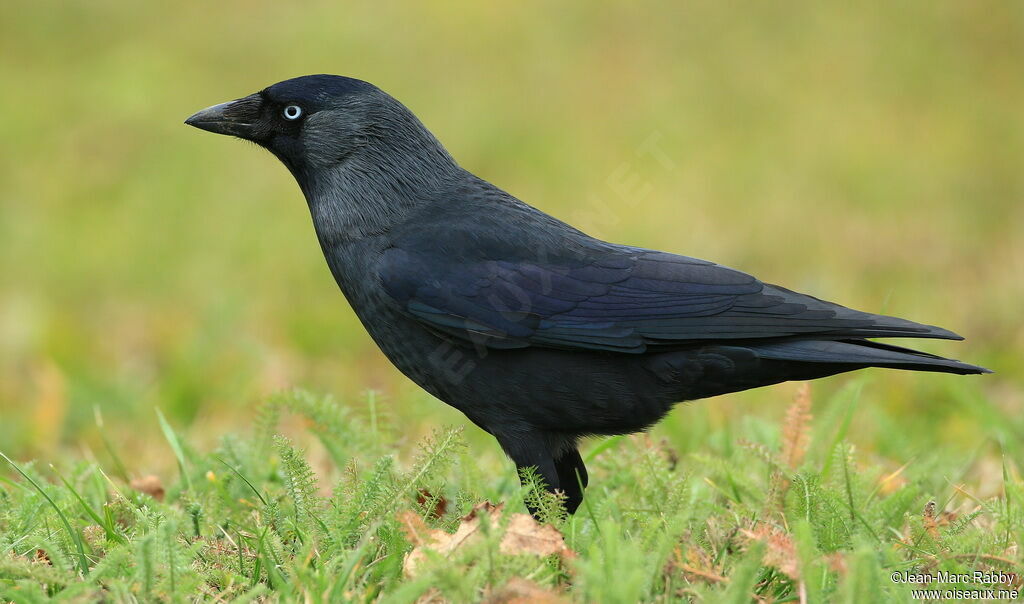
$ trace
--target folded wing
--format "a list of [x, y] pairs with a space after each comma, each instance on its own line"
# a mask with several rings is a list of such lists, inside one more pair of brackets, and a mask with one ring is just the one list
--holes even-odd
[[703, 260], [600, 242], [592, 248], [552, 254], [540, 251], [509, 260], [509, 248], [488, 246], [486, 241], [475, 241], [473, 246], [454, 251], [422, 244], [398, 245], [384, 252], [378, 273], [388, 294], [413, 316], [432, 329], [452, 337], [494, 348], [544, 347], [642, 353], [651, 348], [676, 348], [709, 341], [802, 337], [829, 339], [876, 337], [915, 337], [961, 339], [947, 330], [896, 318], [860, 312], [764, 283], [747, 274]]

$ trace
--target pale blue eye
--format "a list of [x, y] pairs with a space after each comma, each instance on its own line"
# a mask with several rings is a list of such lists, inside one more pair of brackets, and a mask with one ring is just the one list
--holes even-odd
[[299, 118], [303, 113], [302, 108], [297, 105], [289, 105], [284, 108], [283, 113], [284, 118], [290, 120], [295, 120]]

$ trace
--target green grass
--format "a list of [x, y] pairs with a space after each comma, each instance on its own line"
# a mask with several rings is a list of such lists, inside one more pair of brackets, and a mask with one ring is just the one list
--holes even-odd
[[[592, 486], [578, 515], [566, 517], [557, 500], [530, 483], [520, 488], [509, 467], [482, 466], [458, 429], [443, 430], [416, 444], [417, 456], [403, 463], [380, 433], [368, 404], [358, 412], [305, 392], [283, 393], [264, 402], [248, 436], [225, 435], [214, 449], [200, 452], [164, 423], [166, 453], [179, 457], [179, 472], [140, 485], [106, 474], [103, 461], [73, 462], [61, 469], [8, 461], [22, 478], [0, 482], [0, 548], [9, 553], [0, 562], [0, 598], [12, 601], [345, 601], [412, 602], [422, 598], [470, 601], [519, 595], [605, 602], [689, 600], [700, 602], [793, 601], [912, 602], [912, 586], [891, 581], [892, 573], [1024, 572], [1017, 547], [1024, 535], [1024, 494], [1018, 465], [1010, 459], [1022, 441], [983, 443], [1002, 458], [1001, 466], [980, 470], [977, 464], [935, 449], [900, 467], [859, 451], [847, 440], [848, 412], [858, 395], [846, 391], [814, 405], [806, 391], [799, 391], [785, 418], [707, 435], [711, 446], [683, 456], [666, 442], [644, 435], [604, 441], [591, 455]], [[501, 546], [512, 514], [524, 512], [523, 496], [532, 498], [572, 552], [545, 556]], [[454, 533], [474, 506], [488, 500], [506, 506], [471, 539], [444, 553], [428, 552], [410, 573], [404, 559], [419, 540], [409, 523]], [[276, 432], [281, 418], [300, 417], [319, 443], [316, 453], [304, 451]], [[931, 584], [928, 588], [1020, 588], [1016, 584]]]
[[[532, 4], [377, 2], [132, 3], [121, 0], [68, 0], [59, 9], [33, 0], [12, 0], [0, 20], [0, 447], [48, 496], [3, 461], [2, 585], [13, 600], [48, 591], [90, 602], [101, 588], [114, 599], [189, 598], [194, 588], [238, 594], [260, 588], [268, 595], [328, 589], [321, 581], [342, 582], [353, 600], [378, 591], [409, 600], [432, 582], [453, 599], [499, 589], [512, 573], [583, 599], [675, 594], [700, 600], [799, 597], [799, 582], [764, 562], [776, 544], [756, 556], [746, 532], [774, 526], [792, 539], [808, 595], [877, 600], [876, 588], [906, 597], [883, 572], [903, 563], [929, 569], [997, 565], [977, 552], [1019, 561], [1019, 522], [1024, 396], [1024, 169], [1024, 12], [1017, 0], [948, 3], [920, 0], [864, 5], [808, 0], [742, 6], [708, 0]], [[926, 350], [994, 368], [996, 375], [976, 378], [872, 370], [815, 382], [814, 426], [802, 466], [775, 468], [793, 385], [781, 385], [681, 406], [644, 438], [611, 439], [587, 444], [595, 479], [585, 510], [559, 527], [578, 556], [575, 563], [502, 559], [485, 540], [458, 562], [431, 566], [423, 580], [401, 579], [399, 512], [416, 509], [411, 480], [423, 442], [441, 426], [453, 426], [468, 446], [423, 480], [450, 503], [444, 527], [483, 498], [520, 506], [519, 483], [491, 437], [396, 373], [365, 333], [326, 270], [301, 194], [286, 171], [266, 152], [180, 124], [193, 111], [293, 75], [336, 72], [372, 80], [413, 108], [464, 166], [525, 200], [602, 238], [720, 261], [775, 283], [845, 304], [948, 327], [969, 338], [964, 343], [924, 342]], [[921, 537], [923, 510], [930, 500], [959, 518]], [[157, 475], [167, 493], [161, 503], [135, 493], [130, 482]], [[283, 465], [305, 459], [320, 485], [311, 497], [307, 475], [287, 479]], [[339, 397], [335, 407], [316, 396], [276, 396], [294, 386]], [[339, 480], [354, 494], [323, 501]], [[649, 471], [672, 451], [675, 470]], [[357, 508], [369, 524], [347, 524]], [[981, 514], [953, 532], [982, 503]]]

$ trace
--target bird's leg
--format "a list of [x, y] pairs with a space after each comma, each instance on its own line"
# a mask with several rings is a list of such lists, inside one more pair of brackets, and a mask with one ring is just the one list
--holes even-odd
[[585, 489], [588, 483], [588, 474], [577, 448], [573, 447], [554, 461], [562, 490], [566, 496], [565, 503], [566, 511], [570, 514], [574, 514], [582, 502]]
[[[521, 482], [526, 487], [523, 472], [528, 468], [533, 468], [545, 489], [550, 492], [555, 492], [560, 489], [560, 484], [558, 474], [552, 458], [548, 457], [537, 463], [523, 464], [517, 463], [517, 472], [519, 473]], [[525, 502], [529, 512], [535, 518], [539, 519], [539, 510], [528, 502]]]
[[[539, 439], [526, 439], [521, 437], [509, 442], [499, 438], [499, 442], [515, 464], [522, 483], [523, 479], [523, 471], [529, 468], [533, 468], [540, 481], [549, 492], [554, 492], [562, 487], [558, 470], [546, 443]], [[536, 518], [538, 517], [538, 510], [527, 502], [527, 507], [530, 513]]]

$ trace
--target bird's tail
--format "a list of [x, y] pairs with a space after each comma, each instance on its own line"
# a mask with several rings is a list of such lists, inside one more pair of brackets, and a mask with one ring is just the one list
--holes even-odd
[[819, 364], [837, 364], [950, 373], [963, 375], [993, 373], [985, 368], [911, 349], [861, 339], [835, 340], [797, 340], [769, 343], [753, 347], [760, 358], [784, 361], [805, 362]]

